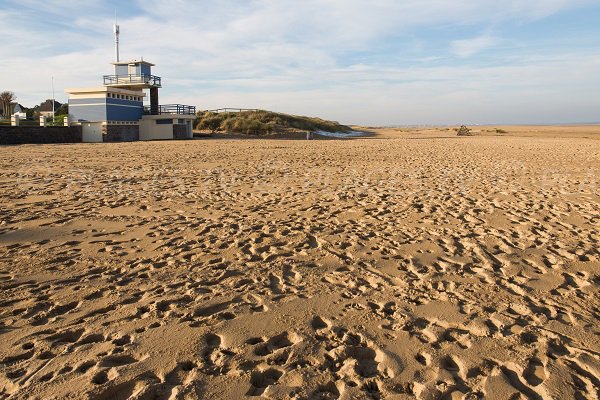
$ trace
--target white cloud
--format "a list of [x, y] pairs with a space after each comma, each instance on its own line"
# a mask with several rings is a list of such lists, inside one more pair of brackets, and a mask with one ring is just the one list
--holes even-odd
[[[594, 55], [589, 53], [565, 54], [553, 52], [555, 57], [570, 57], [570, 65], [532, 60], [506, 63], [501, 60], [494, 68], [447, 64], [452, 54], [462, 58], [473, 57], [504, 42], [499, 32], [471, 38], [443, 38], [451, 45], [443, 51], [427, 52], [426, 34], [451, 26], [480, 32], [495, 24], [518, 22], [525, 23], [555, 14], [572, 7], [594, 4], [594, 0], [508, 0], [501, 2], [494, 0], [373, 0], [369, 2], [362, 0], [213, 0], [191, 1], [137, 0], [129, 4], [144, 12], [120, 15], [122, 54], [125, 58], [144, 58], [157, 64], [153, 72], [163, 77], [162, 101], [191, 103], [207, 109], [225, 106], [260, 107], [366, 123], [426, 122], [427, 117], [440, 123], [452, 118], [452, 112], [464, 114], [473, 99], [493, 91], [497, 110], [505, 100], [510, 107], [509, 89], [521, 94], [526, 87], [530, 97], [561, 79], [569, 79], [560, 89], [565, 95], [583, 79], [598, 87], [598, 79], [593, 71], [582, 72], [581, 61]], [[110, 73], [113, 50], [112, 26], [114, 10], [102, 1], [47, 0], [42, 3], [33, 0], [9, 1], [0, 6], [0, 34], [3, 38], [3, 56], [0, 65], [0, 89], [12, 89], [24, 105], [34, 105], [49, 96], [51, 75], [54, 79], [58, 94], [65, 87], [99, 85], [102, 75]], [[389, 41], [418, 43], [418, 52], [412, 60], [408, 55], [379, 53], [375, 59], [346, 56], [368, 52]], [[590, 89], [580, 88], [582, 101], [599, 100]], [[557, 89], [544, 101], [562, 96]], [[573, 77], [567, 73], [568, 68], [581, 71]], [[402, 61], [397, 65], [389, 59], [393, 56]], [[435, 113], [428, 104], [435, 104]]]
[[474, 38], [461, 40], [456, 40], [451, 42], [451, 45], [453, 53], [462, 58], [467, 58], [480, 52], [490, 48], [499, 43], [499, 39], [489, 35], [485, 34]]

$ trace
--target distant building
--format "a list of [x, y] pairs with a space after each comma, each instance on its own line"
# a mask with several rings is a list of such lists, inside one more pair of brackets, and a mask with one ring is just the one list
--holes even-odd
[[19, 117], [19, 119], [26, 119], [26, 109], [21, 105], [17, 103], [15, 103], [13, 109], [12, 114], [14, 115], [18, 115]]
[[49, 99], [40, 104], [40, 105], [37, 111], [38, 111], [40, 115], [48, 117], [53, 117], [54, 115], [54, 111], [58, 109], [61, 105], [62, 104], [54, 100], [54, 109], [52, 104], [53, 100]]
[[[103, 76], [104, 83], [103, 87], [67, 89], [69, 96], [69, 119], [72, 124], [80, 124], [82, 128], [84, 142], [113, 142], [126, 141], [192, 138], [192, 125], [195, 118], [195, 107], [178, 104], [159, 105], [158, 90], [161, 86], [161, 77], [152, 75], [151, 68], [155, 65], [145, 61], [114, 62], [114, 75]], [[144, 105], [145, 89], [149, 90], [149, 105]]]

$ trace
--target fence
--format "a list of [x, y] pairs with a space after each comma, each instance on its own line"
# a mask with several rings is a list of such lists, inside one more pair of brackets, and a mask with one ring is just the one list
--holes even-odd
[[194, 115], [196, 112], [196, 107], [187, 105], [177, 104], [166, 104], [168, 105], [146, 106], [144, 108], [144, 114], [149, 115], [174, 114], [185, 115]]
[[64, 127], [56, 126], [43, 127], [35, 126], [0, 126], [0, 145], [11, 144], [39, 144], [62, 143], [78, 143], [82, 142], [82, 126], [76, 126]]
[[205, 110], [205, 112], [223, 113], [224, 112], [251, 112], [262, 111], [259, 109], [253, 109], [233, 108], [218, 108], [220, 109], [209, 110]]

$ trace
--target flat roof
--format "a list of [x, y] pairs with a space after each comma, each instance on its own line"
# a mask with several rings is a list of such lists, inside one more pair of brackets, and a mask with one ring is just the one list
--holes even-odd
[[145, 64], [151, 66], [155, 66], [155, 64], [142, 60], [135, 60], [131, 61], [127, 61], [113, 62], [110, 64], [115, 65], [124, 65], [141, 64]]
[[71, 94], [96, 93], [106, 92], [117, 93], [128, 94], [145, 97], [146, 95], [142, 90], [136, 91], [138, 90], [131, 90], [123, 89], [115, 87], [107, 86], [102, 87], [88, 88], [73, 88], [65, 89], [65, 92]]

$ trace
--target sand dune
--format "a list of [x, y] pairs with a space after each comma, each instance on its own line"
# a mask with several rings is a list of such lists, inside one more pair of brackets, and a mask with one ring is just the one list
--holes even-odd
[[239, 398], [296, 399], [567, 399], [597, 399], [600, 385], [599, 297], [600, 247], [600, 127], [553, 128], [507, 127], [509, 134], [497, 135], [482, 128], [479, 136], [459, 138], [445, 129], [379, 130], [375, 136], [349, 140], [203, 140], [180, 142], [21, 146], [0, 148], [0, 399], [53, 398], [136, 399], [235, 399]]

